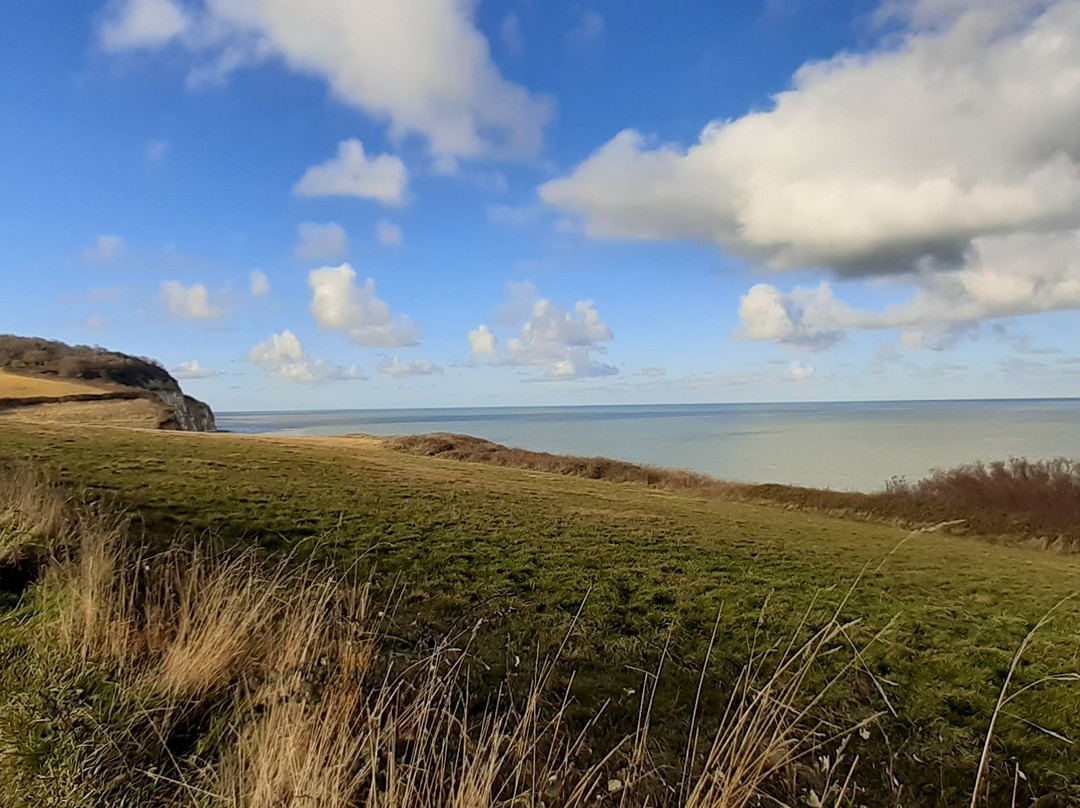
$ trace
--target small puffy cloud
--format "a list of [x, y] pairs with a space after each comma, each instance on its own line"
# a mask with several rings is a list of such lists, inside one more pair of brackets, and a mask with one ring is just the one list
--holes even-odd
[[152, 48], [162, 46], [187, 31], [192, 23], [180, 4], [169, 0], [113, 0], [106, 8], [106, 13], [98, 32], [100, 45], [107, 51], [115, 51], [137, 48]]
[[815, 369], [811, 365], [797, 361], [793, 361], [789, 367], [790, 376], [793, 381], [802, 381], [812, 378], [815, 374]]
[[554, 102], [504, 78], [491, 58], [490, 44], [474, 22], [478, 4], [459, 0], [330, 0], [308, 3], [273, 0], [212, 0], [188, 15], [178, 0], [122, 0], [112, 4], [100, 31], [101, 46], [109, 50], [179, 44], [193, 56], [194, 65], [188, 85], [224, 80], [233, 70], [276, 56], [291, 71], [324, 80], [336, 99], [388, 124], [390, 138], [397, 140], [416, 134], [425, 138], [432, 154], [468, 158], [536, 155], [541, 149], [544, 125], [552, 118]]
[[144, 147], [144, 156], [147, 162], [154, 163], [162, 159], [168, 151], [170, 143], [166, 140], [154, 140], [146, 143]]
[[397, 225], [387, 220], [383, 219], [376, 224], [376, 236], [379, 243], [385, 246], [395, 246], [400, 245], [403, 241], [403, 234], [401, 228]]
[[440, 375], [444, 372], [442, 367], [431, 362], [418, 360], [410, 362], [403, 361], [395, 356], [387, 358], [378, 365], [378, 372], [395, 377]]
[[814, 290], [800, 289], [791, 295], [784, 295], [775, 287], [769, 284], [761, 283], [755, 285], [741, 298], [738, 312], [741, 323], [740, 337], [751, 340], [770, 340], [820, 351], [830, 347], [843, 337], [843, 332], [827, 325], [830, 321], [829, 314], [837, 304], [828, 285], [823, 283]]
[[487, 358], [494, 357], [496, 352], [496, 338], [487, 325], [481, 324], [478, 328], [468, 332], [468, 341], [472, 358]]
[[545, 183], [539, 191], [547, 203], [583, 218], [586, 233], [596, 238], [693, 240], [718, 243], [725, 251], [776, 269], [826, 268], [846, 277], [957, 269], [982, 239], [1080, 229], [1080, 137], [1080, 4], [1073, 0], [986, 3], [972, 0], [920, 0], [899, 4], [908, 7], [899, 36], [887, 36], [877, 49], [804, 64], [795, 74], [790, 88], [774, 96], [772, 106], [734, 119], [711, 121], [690, 148], [657, 143], [636, 130], [622, 131], [565, 177]]
[[368, 159], [362, 144], [358, 139], [349, 139], [339, 143], [337, 156], [321, 164], [309, 168], [293, 188], [293, 193], [303, 196], [351, 196], [373, 199], [384, 205], [397, 206], [404, 204], [407, 181], [407, 170], [402, 160], [394, 155], [382, 154]]
[[342, 368], [325, 359], [318, 359], [308, 356], [304, 350], [301, 342], [294, 333], [286, 329], [280, 334], [274, 334], [251, 349], [248, 356], [249, 361], [261, 367], [271, 376], [289, 381], [313, 384], [318, 384], [330, 381], [358, 380], [366, 378], [356, 364], [348, 368]]
[[606, 27], [604, 17], [597, 11], [587, 11], [582, 13], [578, 22], [568, 35], [568, 43], [575, 47], [583, 47], [593, 43], [605, 33]]
[[123, 255], [126, 246], [124, 240], [118, 235], [99, 235], [92, 244], [84, 248], [80, 254], [83, 261], [91, 263], [107, 263], [115, 261]]
[[192, 320], [210, 320], [219, 318], [224, 315], [224, 310], [219, 306], [214, 304], [206, 287], [202, 284], [184, 285], [177, 281], [165, 281], [160, 284], [159, 297], [171, 317]]
[[305, 222], [298, 225], [297, 230], [298, 242], [295, 252], [296, 257], [301, 260], [325, 260], [339, 257], [345, 254], [348, 248], [348, 238], [346, 232], [339, 224], [332, 222], [322, 224], [311, 222]]
[[178, 366], [169, 369], [169, 373], [178, 380], [189, 380], [210, 378], [220, 375], [219, 371], [203, 366], [196, 360], [181, 362]]
[[374, 281], [369, 278], [362, 284], [356, 284], [357, 274], [347, 262], [337, 267], [328, 266], [309, 272], [308, 280], [313, 296], [310, 311], [323, 329], [345, 332], [354, 344], [379, 347], [401, 347], [419, 344], [420, 328], [406, 316], [392, 314], [388, 304], [376, 296]]
[[255, 269], [249, 275], [249, 292], [252, 297], [262, 297], [270, 293], [271, 288], [268, 277], [263, 271]]
[[107, 318], [99, 313], [91, 313], [83, 322], [83, 327], [95, 331], [103, 331], [111, 328], [111, 321]]
[[[606, 344], [614, 338], [610, 328], [602, 320], [592, 301], [578, 301], [572, 313], [562, 309], [546, 298], [536, 298], [519, 335], [506, 339], [501, 356], [496, 349], [496, 339], [486, 324], [467, 334], [473, 359], [486, 358], [496, 365], [544, 368], [543, 378], [553, 380], [568, 380], [613, 375], [619, 372], [616, 368], [597, 359], [595, 355], [606, 352]], [[536, 291], [531, 284], [507, 285], [512, 307], [524, 293]]]

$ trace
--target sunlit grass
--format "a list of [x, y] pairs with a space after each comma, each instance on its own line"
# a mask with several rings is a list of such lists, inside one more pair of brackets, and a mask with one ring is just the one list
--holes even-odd
[[[283, 557], [369, 582], [371, 598], [386, 612], [383, 651], [394, 657], [431, 653], [451, 638], [468, 640], [470, 710], [506, 692], [520, 704], [541, 660], [551, 658], [567, 640], [548, 684], [572, 737], [589, 725], [590, 756], [635, 741], [643, 691], [650, 694], [649, 754], [644, 765], [658, 795], [679, 779], [692, 722], [702, 739], [714, 738], [754, 647], [780, 650], [804, 625], [826, 628], [853, 580], [860, 579], [842, 613], [850, 641], [830, 647], [807, 673], [803, 694], [823, 694], [814, 716], [843, 728], [884, 713], [848, 744], [844, 766], [860, 757], [847, 793], [876, 788], [886, 795], [900, 787], [914, 805], [969, 801], [986, 731], [1016, 649], [1043, 615], [1076, 587], [1080, 566], [1074, 558], [827, 517], [808, 512], [507, 468], [434, 460], [391, 452], [370, 441], [257, 439], [248, 437], [0, 427], [0, 447], [7, 456], [25, 458], [129, 510], [154, 553], [178, 545], [193, 553], [215, 545], [276, 568]], [[1033, 638], [1010, 684], [1012, 698], [997, 721], [984, 774], [984, 793], [1010, 794], [1020, 768], [1020, 796], [1059, 790], [1078, 776], [1076, 683], [1039, 681], [1076, 671], [1075, 604], [1069, 603]], [[797, 761], [793, 765], [822, 798], [826, 774], [819, 762]], [[854, 647], [862, 649], [843, 685], [825, 688]], [[228, 722], [206, 728], [201, 738], [237, 732]], [[701, 663], [708, 654], [710, 676], [697, 697]], [[834, 754], [830, 753], [829, 782], [842, 785]], [[603, 775], [624, 783], [628, 773], [617, 769]], [[663, 668], [654, 693], [649, 675]]]

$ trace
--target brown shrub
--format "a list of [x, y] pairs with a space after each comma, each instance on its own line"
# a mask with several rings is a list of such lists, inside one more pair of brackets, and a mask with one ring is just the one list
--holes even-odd
[[392, 449], [406, 453], [560, 474], [621, 483], [629, 483], [664, 489], [715, 494], [727, 494], [747, 487], [742, 484], [726, 482], [695, 472], [662, 468], [599, 457], [582, 457], [554, 454], [507, 447], [487, 440], [464, 435], [445, 433], [401, 436], [388, 439], [387, 444]]

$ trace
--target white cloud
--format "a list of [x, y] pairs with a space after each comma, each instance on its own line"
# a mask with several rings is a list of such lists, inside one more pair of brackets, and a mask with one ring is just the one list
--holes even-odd
[[755, 285], [741, 298], [738, 313], [742, 325], [738, 335], [748, 340], [769, 340], [819, 350], [829, 348], [844, 335], [836, 326], [832, 316], [837, 305], [830, 287], [824, 283], [813, 289], [799, 288], [789, 295], [784, 295], [771, 284], [760, 283]]
[[606, 29], [604, 18], [598, 11], [587, 11], [582, 13], [579, 22], [570, 32], [568, 36], [568, 43], [574, 47], [585, 47], [602, 37]]
[[496, 326], [507, 328], [520, 328], [529, 319], [540, 296], [534, 283], [530, 281], [510, 281], [505, 284], [505, 301], [496, 307], [494, 311], [494, 322]]
[[197, 360], [183, 361], [177, 366], [169, 370], [170, 374], [175, 378], [179, 380], [188, 380], [209, 378], [220, 375], [219, 371], [202, 366]]
[[88, 329], [96, 331], [103, 331], [111, 328], [111, 321], [107, 318], [99, 313], [91, 313], [83, 322], [83, 326]]
[[517, 57], [524, 52], [524, 41], [521, 29], [520, 20], [517, 14], [510, 13], [502, 18], [499, 29], [500, 40], [507, 53]]
[[346, 232], [339, 224], [332, 222], [322, 224], [310, 222], [298, 224], [297, 230], [298, 242], [295, 252], [297, 258], [303, 260], [324, 260], [339, 257], [345, 254], [348, 248], [348, 238]]
[[92, 244], [84, 248], [81, 252], [81, 259], [86, 262], [97, 263], [107, 263], [117, 260], [124, 253], [126, 246], [124, 241], [120, 236], [112, 235], [99, 235]]
[[[615, 367], [597, 360], [593, 354], [606, 352], [605, 344], [614, 339], [611, 329], [602, 320], [592, 301], [578, 301], [572, 313], [559, 308], [546, 298], [537, 298], [518, 336], [507, 339], [501, 356], [497, 355], [495, 338], [486, 324], [467, 334], [473, 359], [488, 358], [495, 364], [511, 366], [544, 368], [543, 379], [564, 380], [613, 375], [619, 372]], [[532, 284], [508, 284], [511, 308], [517, 308], [523, 295], [536, 292]]]
[[292, 331], [285, 330], [280, 334], [273, 334], [265, 341], [255, 346], [250, 352], [248, 358], [251, 362], [262, 367], [271, 376], [290, 381], [317, 384], [330, 381], [351, 380], [358, 380], [366, 378], [356, 364], [346, 369], [340, 367], [325, 359], [316, 359], [307, 355], [300, 341]]
[[747, 339], [770, 340], [816, 348], [830, 347], [847, 329], [901, 329], [905, 346], [943, 350], [954, 346], [959, 340], [973, 336], [972, 328], [980, 321], [1080, 308], [1080, 231], [1042, 233], [1021, 233], [975, 239], [960, 270], [914, 273], [897, 279], [916, 287], [910, 298], [879, 311], [854, 308], [836, 298], [827, 282], [813, 288], [798, 287], [785, 294], [771, 284], [757, 284], [742, 298], [739, 310], [742, 327], [740, 335]]
[[468, 340], [470, 348], [470, 352], [473, 358], [485, 358], [494, 357], [496, 353], [496, 338], [486, 324], [481, 324], [478, 328], [468, 332]]
[[395, 246], [400, 245], [403, 241], [403, 234], [401, 228], [397, 225], [387, 220], [380, 220], [376, 225], [376, 237], [380, 244], [387, 246]]
[[323, 329], [344, 331], [353, 343], [366, 346], [395, 347], [418, 345], [420, 335], [419, 327], [404, 315], [393, 315], [388, 304], [376, 296], [374, 281], [369, 278], [361, 285], [356, 284], [357, 274], [347, 262], [337, 267], [327, 266], [310, 272], [308, 278], [313, 295], [310, 311]]
[[152, 163], [159, 161], [164, 157], [168, 150], [170, 145], [167, 140], [154, 140], [146, 143], [144, 147], [144, 156], [147, 162]]
[[427, 139], [432, 153], [464, 157], [534, 155], [541, 149], [543, 127], [552, 116], [553, 102], [503, 78], [491, 58], [489, 43], [473, 22], [477, 3], [455, 0], [325, 0], [315, 3], [299, 3], [292, 0], [209, 0], [189, 16], [168, 0], [127, 0], [111, 7], [99, 34], [102, 45], [110, 50], [159, 46], [175, 40], [195, 55], [196, 70], [218, 77], [272, 53], [297, 72], [325, 80], [337, 99], [389, 124], [390, 136], [396, 139], [415, 133]]
[[249, 292], [252, 297], [262, 297], [270, 293], [271, 287], [268, 278], [264, 272], [256, 269], [250, 272], [249, 277]]
[[211, 297], [206, 287], [202, 284], [196, 284], [186, 287], [178, 281], [163, 281], [160, 285], [159, 296], [169, 315], [175, 318], [195, 320], [204, 320], [217, 319], [224, 315], [224, 310], [211, 301]]
[[815, 374], [815, 369], [811, 365], [796, 361], [793, 361], [789, 367], [791, 379], [795, 381], [802, 381], [812, 378]]
[[162, 46], [187, 31], [192, 22], [179, 5], [171, 0], [115, 0], [107, 6], [106, 16], [99, 28], [99, 42], [105, 50], [114, 51], [136, 48], [150, 48]]
[[395, 356], [387, 358], [378, 365], [378, 372], [395, 377], [438, 375], [443, 374], [443, 368], [437, 364], [420, 360], [409, 362], [402, 361]]
[[1080, 226], [1080, 33], [1080, 4], [1074, 0], [984, 3], [973, 0], [926, 0], [905, 5], [908, 31], [867, 53], [842, 53], [829, 60], [805, 64], [796, 72], [791, 89], [776, 95], [770, 108], [735, 119], [710, 123], [690, 149], [656, 144], [632, 129], [618, 134], [566, 177], [544, 184], [540, 193], [547, 203], [583, 217], [587, 234], [597, 238], [684, 239], [715, 242], [730, 252], [775, 268], [824, 267], [851, 276], [957, 267], [978, 241], [1012, 234], [1074, 230]]
[[354, 138], [339, 142], [337, 156], [308, 169], [293, 188], [293, 193], [303, 196], [351, 196], [373, 199], [384, 205], [397, 206], [404, 204], [408, 173], [403, 161], [395, 155], [383, 154], [368, 158], [360, 141]]

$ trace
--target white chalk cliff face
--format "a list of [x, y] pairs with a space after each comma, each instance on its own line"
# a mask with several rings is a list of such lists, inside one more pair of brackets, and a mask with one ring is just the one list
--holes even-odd
[[152, 381], [145, 384], [144, 388], [161, 400], [171, 412], [171, 416], [163, 422], [162, 428], [183, 431], [214, 432], [216, 428], [214, 415], [209, 405], [183, 393], [178, 383], [171, 379], [171, 384]]
[[210, 407], [203, 402], [179, 392], [175, 393], [158, 393], [159, 397], [172, 409], [172, 417], [163, 427], [185, 431], [211, 432], [216, 431], [214, 415]]

